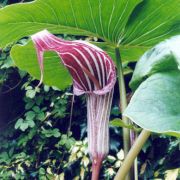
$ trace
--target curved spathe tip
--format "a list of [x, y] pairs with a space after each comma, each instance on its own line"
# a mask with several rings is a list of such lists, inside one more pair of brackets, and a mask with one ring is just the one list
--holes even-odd
[[86, 42], [82, 41], [67, 41], [57, 37], [49, 32], [45, 28], [45, 30], [39, 32], [31, 36], [36, 48], [39, 65], [40, 65], [41, 75], [43, 78], [43, 62], [44, 60], [43, 55], [44, 51], [55, 51], [59, 56], [61, 60], [64, 65], [69, 71], [73, 79], [74, 91], [74, 95], [80, 95], [86, 93], [93, 93], [98, 95], [102, 95], [107, 93], [111, 91], [115, 85], [116, 79], [116, 75], [115, 66], [112, 60], [103, 50], [96, 46]]

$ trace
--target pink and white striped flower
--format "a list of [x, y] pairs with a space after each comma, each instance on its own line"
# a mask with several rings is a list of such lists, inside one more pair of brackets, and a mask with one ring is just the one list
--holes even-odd
[[61, 60], [64, 65], [69, 71], [73, 79], [73, 90], [75, 95], [80, 95], [85, 93], [87, 97], [87, 108], [88, 130], [88, 149], [94, 166], [101, 166], [102, 161], [108, 153], [109, 149], [109, 132], [108, 123], [109, 119], [112, 100], [114, 86], [116, 81], [116, 77], [115, 66], [113, 62], [109, 56], [101, 49], [89, 43], [82, 41], [66, 41], [59, 38], [53, 35], [46, 30], [37, 33], [32, 36], [32, 39], [35, 45], [36, 49], [41, 72], [41, 83], [43, 79], [43, 55], [44, 51], [55, 51], [59, 56]]

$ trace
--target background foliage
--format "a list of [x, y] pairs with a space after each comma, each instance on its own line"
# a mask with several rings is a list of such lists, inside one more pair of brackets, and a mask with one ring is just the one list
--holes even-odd
[[[90, 173], [90, 162], [87, 153], [86, 124], [86, 108], [84, 98], [75, 97], [72, 120], [71, 131], [69, 131], [70, 123], [70, 115], [72, 96], [72, 89], [70, 88], [60, 91], [56, 88], [42, 85], [39, 89], [36, 87], [38, 82], [26, 73], [14, 67], [13, 63], [9, 55], [9, 47], [0, 52], [0, 132], [0, 179], [50, 179], [54, 178], [67, 179], [89, 179]], [[173, 137], [159, 136], [154, 134], [145, 145], [139, 157], [139, 167], [140, 179], [153, 179], [158, 178], [163, 179], [167, 178], [169, 173], [177, 173], [178, 171], [166, 171], [180, 167], [179, 144], [179, 140]], [[101, 175], [101, 179], [111, 179], [121, 164], [124, 157], [122, 150], [118, 151], [122, 146], [122, 137], [119, 135], [121, 130], [117, 127], [110, 127], [111, 141], [110, 154], [103, 164]], [[116, 98], [113, 102], [113, 106], [111, 114], [111, 119], [119, 117], [120, 113], [117, 107], [119, 103]], [[63, 38], [84, 38], [82, 37], [62, 35]], [[126, 74], [126, 82], [128, 83], [131, 76], [131, 72]], [[11, 3], [13, 1], [1, 1], [1, 6]], [[130, 63], [130, 67], [134, 67], [134, 63]], [[114, 94], [119, 97], [118, 90]], [[22, 41], [26, 41], [24, 38]]]

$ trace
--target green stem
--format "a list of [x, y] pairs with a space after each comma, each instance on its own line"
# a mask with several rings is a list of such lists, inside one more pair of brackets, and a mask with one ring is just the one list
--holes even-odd
[[[116, 47], [115, 49], [116, 59], [117, 71], [118, 79], [119, 89], [120, 97], [120, 101], [121, 113], [123, 113], [127, 106], [127, 104], [126, 91], [124, 78], [123, 71], [122, 63], [120, 54], [119, 47]], [[127, 155], [130, 148], [130, 130], [126, 128], [123, 128], [123, 147], [125, 156], [126, 158], [126, 154]], [[124, 123], [129, 124], [129, 122], [128, 118], [127, 118], [123, 116], [122, 115], [122, 119]], [[130, 173], [127, 178], [128, 179], [130, 179]]]
[[[123, 113], [127, 106], [126, 91], [124, 77], [123, 73], [123, 69], [121, 59], [119, 48], [118, 46], [117, 48], [115, 48], [116, 57], [117, 71], [119, 87], [120, 98], [120, 102], [121, 112]], [[127, 128], [123, 128], [123, 135], [124, 151], [124, 152], [126, 156], [130, 148], [130, 130]], [[127, 118], [123, 116], [122, 115], [122, 120], [123, 120], [125, 124], [129, 124], [129, 122], [128, 118]]]
[[138, 165], [137, 156], [134, 161], [134, 168], [133, 166], [134, 170], [134, 180], [138, 180]]
[[[132, 166], [131, 169], [131, 174], [133, 177], [134, 178], [130, 177], [133, 178], [131, 179], [138, 180], [138, 168], [137, 157], [134, 162], [133, 168]], [[137, 133], [136, 131], [132, 130], [130, 130], [130, 135], [131, 147], [132, 147], [136, 139], [138, 134]]]
[[140, 134], [135, 142], [132, 147], [128, 154], [119, 170], [116, 175], [114, 179], [115, 180], [124, 180], [130, 169], [135, 159], [141, 150], [144, 144], [149, 137], [151, 133], [150, 132], [146, 130], [142, 130], [141, 134]]

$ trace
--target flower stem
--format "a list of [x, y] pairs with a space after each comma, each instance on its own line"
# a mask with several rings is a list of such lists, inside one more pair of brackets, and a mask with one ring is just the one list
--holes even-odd
[[98, 160], [93, 160], [92, 163], [92, 175], [91, 180], [98, 180], [99, 178], [100, 171], [102, 164], [102, 159], [98, 158], [96, 159]]
[[[116, 59], [117, 71], [118, 79], [119, 89], [120, 97], [120, 101], [121, 113], [123, 113], [127, 106], [127, 104], [126, 91], [124, 78], [123, 71], [122, 63], [120, 53], [118, 45], [115, 49]], [[125, 156], [125, 158], [128, 153], [130, 148], [130, 130], [126, 128], [123, 128], [123, 147]], [[123, 116], [122, 117], [122, 121], [123, 119], [124, 123], [129, 124], [129, 122], [128, 118], [127, 118]], [[130, 178], [130, 172], [127, 178], [127, 180], [131, 179]]]
[[[131, 168], [131, 177], [132, 175], [131, 179], [133, 177], [134, 180], [138, 180], [138, 164], [137, 157], [134, 161], [134, 164]], [[133, 131], [135, 130], [130, 130], [130, 137], [131, 147], [132, 147], [135, 141], [136, 140], [138, 135], [137, 132]]]
[[135, 159], [139, 153], [147, 139], [148, 139], [151, 133], [150, 132], [146, 130], [142, 130], [141, 134], [138, 137], [128, 154], [119, 170], [116, 175], [114, 180], [124, 180], [132, 165]]

